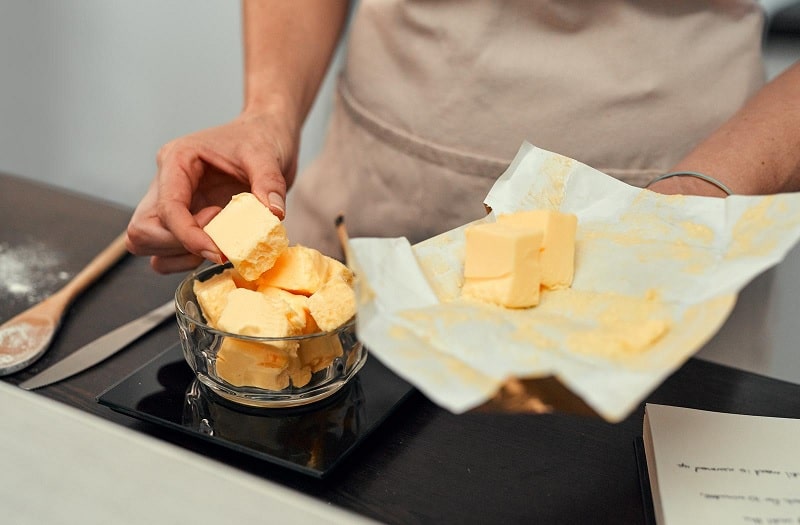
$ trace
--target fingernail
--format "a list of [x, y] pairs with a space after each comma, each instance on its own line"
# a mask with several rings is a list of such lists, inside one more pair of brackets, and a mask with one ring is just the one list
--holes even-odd
[[268, 199], [270, 206], [271, 211], [280, 218], [283, 218], [285, 213], [285, 203], [283, 198], [278, 194], [273, 192], [268, 195]]
[[217, 253], [209, 251], [201, 251], [200, 255], [204, 258], [210, 261], [218, 264], [222, 263], [222, 261], [221, 256]]

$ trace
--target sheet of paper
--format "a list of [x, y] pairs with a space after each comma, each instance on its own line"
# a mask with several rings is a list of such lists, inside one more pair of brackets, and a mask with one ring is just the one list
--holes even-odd
[[718, 198], [686, 196], [667, 196], [633, 187], [569, 158], [525, 144], [484, 200], [493, 212], [479, 221], [494, 221], [497, 214], [529, 209], [554, 209], [578, 215], [574, 282], [569, 290], [543, 293], [539, 306], [520, 310], [505, 309], [459, 298], [463, 277], [464, 225], [413, 246], [405, 239], [351, 238], [349, 262], [358, 275], [359, 301], [358, 335], [373, 354], [438, 404], [455, 413], [467, 412], [492, 398], [509, 380], [554, 377], [608, 422], [624, 419], [646, 396], [717, 332], [733, 308], [738, 291], [761, 272], [780, 261], [800, 237], [800, 194]]
[[[647, 404], [645, 438], [651, 480], [657, 476], [657, 483], [651, 482], [656, 518], [659, 525], [678, 524], [684, 525], [718, 523], [736, 525], [800, 523], [800, 456], [797, 452], [797, 445], [800, 441], [800, 420], [730, 414], [659, 405]], [[647, 438], [649, 424], [650, 445]]]

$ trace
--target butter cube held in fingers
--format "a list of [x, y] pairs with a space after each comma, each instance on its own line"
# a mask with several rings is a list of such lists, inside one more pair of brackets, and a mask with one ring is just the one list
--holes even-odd
[[273, 266], [280, 254], [287, 248], [288, 244], [285, 228], [279, 219], [251, 193], [241, 193], [233, 196], [230, 202], [205, 226], [204, 230], [212, 239], [242, 277], [248, 281], [254, 281], [263, 273]]
[[539, 254], [544, 234], [539, 230], [494, 222], [471, 226], [465, 230], [466, 242], [464, 275], [465, 279], [462, 289], [462, 296], [511, 308], [526, 308], [539, 304], [541, 273]]
[[577, 228], [577, 217], [573, 214], [560, 212], [555, 210], [530, 210], [497, 216], [497, 223], [533, 229], [541, 231], [543, 235], [541, 250], [541, 286], [550, 290], [566, 289], [571, 286], [574, 276], [575, 243]]

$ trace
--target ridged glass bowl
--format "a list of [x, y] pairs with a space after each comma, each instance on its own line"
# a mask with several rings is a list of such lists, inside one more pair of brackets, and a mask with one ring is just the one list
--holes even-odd
[[[193, 290], [194, 282], [198, 280], [204, 281], [231, 266], [215, 265], [194, 272], [181, 282], [176, 291], [175, 298], [180, 341], [185, 359], [200, 382], [225, 399], [248, 406], [271, 408], [303, 406], [331, 396], [349, 382], [361, 368], [367, 359], [367, 352], [355, 335], [355, 317], [333, 331], [290, 337], [275, 338], [246, 336], [230, 333], [213, 328], [207, 324]], [[284, 354], [290, 365], [279, 373], [273, 368], [261, 366], [263, 363], [274, 364], [275, 359], [284, 360]]]

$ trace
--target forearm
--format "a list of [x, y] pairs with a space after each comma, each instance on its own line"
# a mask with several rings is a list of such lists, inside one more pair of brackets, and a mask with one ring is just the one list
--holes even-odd
[[[707, 174], [723, 182], [737, 194], [767, 194], [800, 190], [800, 62], [766, 85], [738, 112], [675, 166], [673, 171], [694, 171]], [[676, 177], [665, 181], [652, 188], [667, 193], [692, 193], [716, 195], [720, 193], [718, 189], [700, 180], [687, 177]]]
[[349, 0], [243, 0], [245, 91], [244, 111], [278, 113], [291, 121], [289, 125], [298, 130], [309, 111], [330, 62], [345, 23]]

